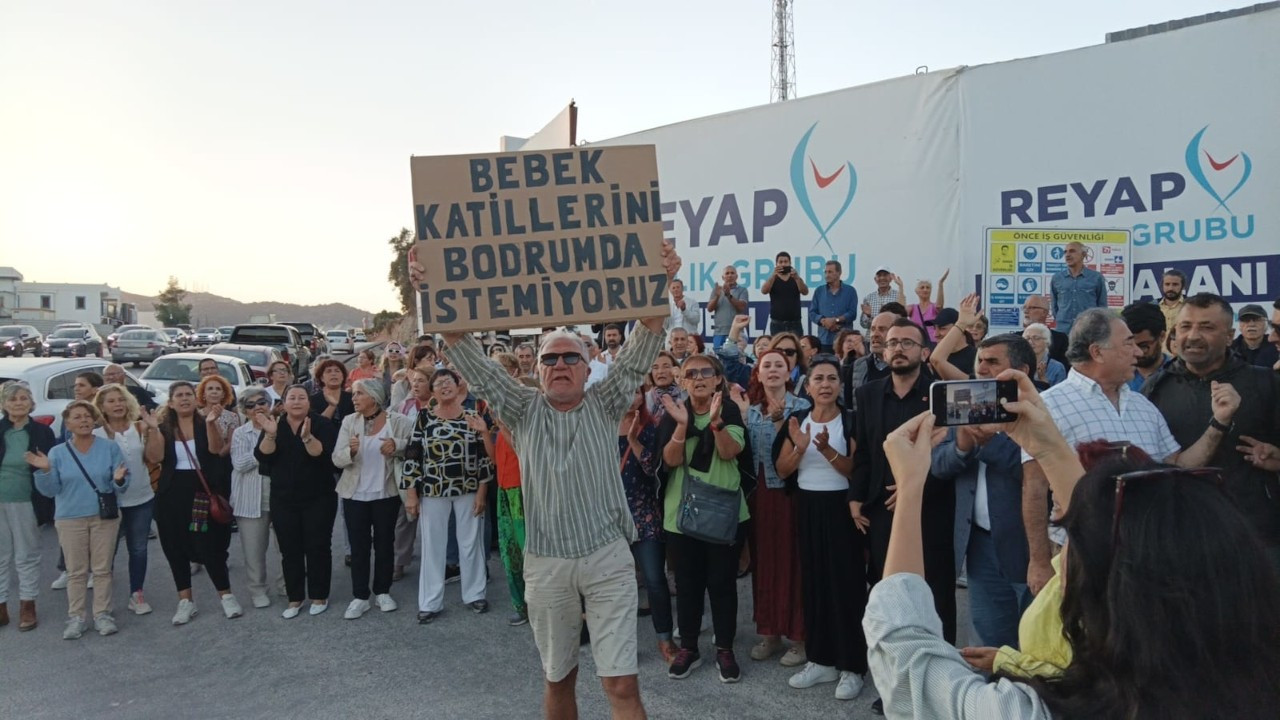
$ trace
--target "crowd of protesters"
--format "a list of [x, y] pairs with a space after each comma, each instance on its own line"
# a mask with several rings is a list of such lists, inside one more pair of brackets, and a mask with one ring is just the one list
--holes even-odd
[[[1280, 363], [1280, 299], [1269, 320], [1258, 304], [1236, 310], [1215, 294], [1184, 295], [1186, 278], [1170, 270], [1160, 300], [1111, 312], [1075, 248], [1068, 248], [1065, 276], [1023, 305], [1023, 332], [991, 335], [977, 294], [946, 308], [944, 283], [920, 279], [909, 303], [902, 278], [881, 266], [862, 302], [837, 261], [826, 264], [824, 284], [809, 288], [782, 252], [762, 289], [770, 301], [768, 336], [747, 337], [749, 292], [730, 266], [702, 305], [673, 281], [669, 316], [594, 327], [592, 335], [552, 328], [535, 343], [486, 349], [470, 334], [362, 352], [354, 372], [332, 358], [316, 363], [309, 388], [267, 369], [269, 385], [236, 395], [215, 372], [195, 385], [175, 382], [158, 413], [145, 411], [122, 385], [86, 375], [84, 394], [63, 411], [63, 440], [32, 419], [32, 394], [21, 382], [4, 385], [0, 446], [0, 625], [6, 624], [10, 566], [18, 576], [19, 630], [37, 626], [38, 524], [53, 520], [67, 567], [67, 640], [82, 636], [89, 620], [100, 635], [115, 633], [111, 567], [120, 537], [128, 549], [130, 613], [146, 614], [146, 536], [154, 519], [179, 600], [174, 626], [197, 616], [192, 574], [205, 572], [227, 619], [244, 615], [226, 572], [232, 513], [243, 545], [251, 605], [267, 609], [283, 581], [286, 619], [329, 609], [335, 518], [342, 516], [353, 590], [344, 618], [398, 609], [391, 592], [421, 541], [416, 620], [426, 626], [445, 614], [444, 585], [458, 580], [466, 609], [487, 613], [488, 550], [497, 548], [510, 596], [510, 626], [530, 625], [543, 662], [548, 717], [575, 717], [578, 647], [589, 642], [614, 717], [642, 717], [636, 620], [642, 589], [661, 661], [674, 681], [692, 677], [707, 653], [721, 683], [740, 682], [738, 579], [750, 574], [754, 630], [748, 657], [796, 668], [787, 684], [798, 691], [830, 683], [839, 701], [859, 697], [870, 672], [879, 693], [872, 710], [898, 717], [1267, 717], [1280, 701]], [[929, 393], [933, 381], [976, 379], [1015, 381], [1014, 423], [935, 428]], [[957, 580], [966, 584], [977, 645], [957, 649]], [[681, 261], [668, 244], [661, 259], [673, 277]], [[273, 530], [282, 576], [271, 575]]]

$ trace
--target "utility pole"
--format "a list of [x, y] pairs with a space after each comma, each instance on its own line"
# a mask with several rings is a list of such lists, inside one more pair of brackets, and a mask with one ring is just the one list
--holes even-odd
[[796, 74], [794, 50], [793, 15], [792, 9], [794, 0], [774, 0], [773, 15], [773, 28], [771, 74], [771, 102], [784, 101], [796, 97]]

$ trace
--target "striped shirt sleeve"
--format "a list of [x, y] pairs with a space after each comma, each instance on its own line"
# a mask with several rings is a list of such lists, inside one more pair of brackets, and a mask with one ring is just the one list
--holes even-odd
[[523, 424], [530, 403], [537, 393], [534, 389], [521, 385], [498, 364], [485, 357], [478, 341], [470, 335], [466, 336], [446, 348], [446, 353], [478, 396], [485, 400], [497, 415], [508, 427], [517, 428]]

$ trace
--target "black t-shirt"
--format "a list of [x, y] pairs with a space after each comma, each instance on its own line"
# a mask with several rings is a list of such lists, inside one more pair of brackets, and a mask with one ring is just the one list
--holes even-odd
[[799, 287], [793, 271], [785, 280], [779, 277], [775, 278], [769, 294], [770, 300], [770, 319], [777, 321], [800, 321], [801, 308]]

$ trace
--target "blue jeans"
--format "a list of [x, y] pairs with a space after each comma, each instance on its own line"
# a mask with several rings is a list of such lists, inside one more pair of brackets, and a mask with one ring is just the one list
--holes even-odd
[[983, 645], [993, 647], [1018, 647], [1018, 627], [1021, 616], [1032, 600], [1032, 596], [1026, 584], [1010, 582], [1001, 571], [991, 534], [975, 525], [971, 529], [966, 557], [970, 609], [973, 625]]
[[153, 518], [154, 498], [138, 506], [120, 508], [121, 520], [119, 527], [118, 539], [123, 538], [127, 547], [129, 563], [130, 594], [141, 591], [145, 581], [148, 563], [148, 538]]
[[717, 350], [723, 346], [727, 340], [728, 336], [727, 334], [714, 334], [713, 337], [713, 349]]
[[650, 539], [634, 542], [630, 547], [637, 566], [640, 570], [648, 597], [654, 628], [659, 640], [670, 640], [672, 636], [673, 622], [671, 599], [664, 569], [665, 553], [665, 544], [657, 539]]

